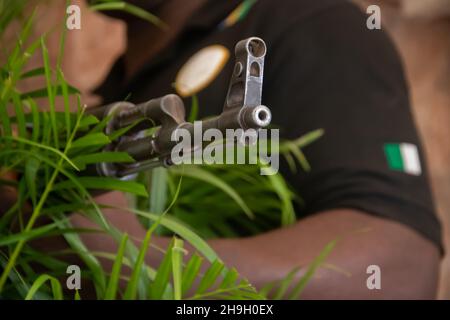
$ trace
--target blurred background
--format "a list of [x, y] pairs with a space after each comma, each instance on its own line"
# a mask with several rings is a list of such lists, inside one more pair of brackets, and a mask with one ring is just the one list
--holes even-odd
[[[368, 5], [375, 4], [381, 6], [382, 27], [392, 37], [403, 60], [409, 85], [413, 111], [425, 146], [438, 213], [443, 225], [445, 246], [448, 253], [442, 263], [439, 298], [450, 300], [450, 140], [450, 0], [353, 0], [364, 12]], [[101, 83], [115, 60], [126, 48], [125, 25], [121, 22], [91, 11], [87, 8], [84, 0], [75, 0], [71, 2], [80, 6], [82, 11], [81, 30], [68, 31], [63, 66], [67, 81], [81, 91], [84, 103], [92, 106], [101, 102], [98, 97], [89, 92]], [[38, 35], [49, 31], [48, 45], [51, 59], [56, 60], [59, 44], [59, 28], [57, 22], [62, 21], [65, 11], [65, 1], [47, 0], [39, 2], [39, 6], [34, 33]], [[42, 86], [33, 78], [24, 84], [26, 90]], [[30, 69], [41, 66], [40, 57], [36, 57], [36, 61], [30, 64]], [[7, 36], [16, 37], [14, 27], [7, 30]]]

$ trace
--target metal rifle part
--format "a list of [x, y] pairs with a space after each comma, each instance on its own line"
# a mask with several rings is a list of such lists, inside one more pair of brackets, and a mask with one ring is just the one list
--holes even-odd
[[[173, 132], [178, 129], [187, 129], [192, 135], [194, 130], [194, 124], [185, 121], [185, 108], [183, 102], [179, 96], [172, 94], [171, 94], [136, 105], [128, 102], [119, 102], [89, 110], [87, 111], [100, 119], [111, 117], [105, 130], [107, 134], [141, 121], [115, 143], [106, 147], [107, 151], [115, 150], [127, 153], [137, 161], [132, 164], [125, 164], [103, 163], [97, 165], [96, 170], [99, 175], [123, 178], [130, 177], [138, 172], [160, 166], [167, 166], [171, 165], [170, 157], [171, 151], [177, 142], [171, 139]], [[268, 126], [271, 121], [271, 114], [270, 109], [261, 104], [264, 66], [264, 60], [266, 52], [266, 46], [263, 39], [252, 37], [236, 43], [235, 52], [236, 59], [225, 102], [222, 113], [218, 116], [201, 121], [203, 130], [214, 128], [225, 134], [226, 129], [258, 129]], [[144, 130], [154, 127], [160, 127], [150, 136], [144, 136]], [[204, 146], [192, 146], [192, 151], [199, 148]]]

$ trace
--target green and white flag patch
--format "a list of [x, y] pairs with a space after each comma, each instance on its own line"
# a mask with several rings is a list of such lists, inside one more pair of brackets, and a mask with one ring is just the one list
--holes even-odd
[[389, 166], [391, 170], [401, 171], [413, 175], [420, 175], [422, 172], [418, 149], [416, 145], [409, 143], [389, 143], [384, 145], [384, 149], [387, 160]]

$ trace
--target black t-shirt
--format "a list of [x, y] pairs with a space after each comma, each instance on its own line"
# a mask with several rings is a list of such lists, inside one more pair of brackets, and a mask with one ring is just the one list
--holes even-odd
[[[210, 0], [193, 16], [181, 35], [154, 61], [150, 61], [129, 83], [124, 83], [123, 61], [119, 59], [108, 77], [98, 91], [108, 102], [122, 100], [127, 97], [134, 102], [140, 102], [174, 92], [172, 84], [178, 71], [191, 56], [208, 45], [221, 44], [233, 52], [234, 46], [239, 40], [252, 36], [258, 36], [265, 40], [268, 48], [264, 76], [263, 103], [272, 109], [273, 123], [281, 127], [281, 137], [292, 139], [319, 128], [324, 129], [325, 135], [303, 150], [312, 167], [311, 171], [292, 174], [285, 165], [280, 168], [306, 204], [298, 210], [299, 217], [335, 208], [353, 208], [378, 216], [394, 220], [411, 227], [442, 248], [440, 226], [436, 217], [427, 174], [425, 157], [411, 113], [407, 87], [401, 63], [395, 49], [385, 33], [380, 30], [369, 30], [366, 25], [367, 16], [347, 1], [331, 0], [258, 0], [245, 18], [229, 28], [216, 27], [241, 3], [241, 0]], [[234, 62], [231, 58], [224, 69], [211, 85], [198, 95], [203, 117], [221, 113]]]

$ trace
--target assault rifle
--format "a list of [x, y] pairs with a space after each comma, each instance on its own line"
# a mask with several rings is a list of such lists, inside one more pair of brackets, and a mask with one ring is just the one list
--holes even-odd
[[[101, 163], [96, 165], [95, 170], [97, 175], [121, 178], [129, 177], [139, 172], [161, 166], [172, 166], [171, 151], [177, 142], [172, 140], [172, 134], [178, 129], [184, 128], [193, 134], [194, 125], [185, 120], [185, 108], [182, 100], [178, 95], [170, 94], [139, 104], [133, 104], [129, 102], [118, 102], [86, 110], [99, 119], [110, 118], [104, 133], [109, 134], [115, 131], [136, 124], [115, 142], [106, 147], [106, 151], [118, 151], [127, 153], [137, 162], [130, 164], [108, 163]], [[258, 129], [268, 126], [271, 121], [271, 112], [269, 108], [261, 104], [264, 64], [266, 46], [263, 39], [252, 37], [236, 43], [235, 52], [235, 63], [222, 113], [217, 116], [202, 121], [202, 126], [204, 130], [215, 128], [225, 134], [225, 129]], [[144, 136], [144, 131], [153, 128], [157, 128], [151, 136]], [[204, 147], [200, 145], [193, 145], [192, 150]]]

